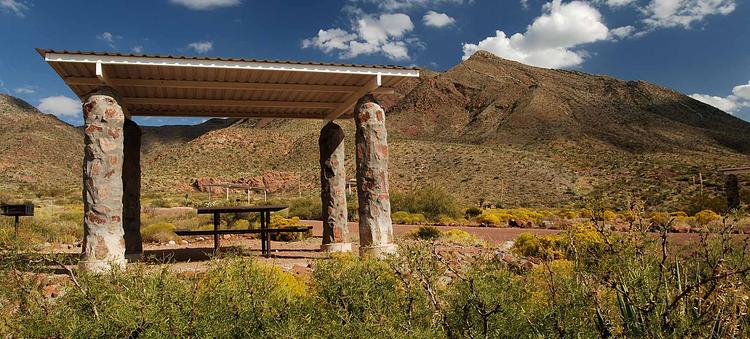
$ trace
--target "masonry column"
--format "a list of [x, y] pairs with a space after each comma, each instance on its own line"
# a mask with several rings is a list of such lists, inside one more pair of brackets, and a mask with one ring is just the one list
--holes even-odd
[[84, 236], [81, 258], [79, 264], [81, 269], [96, 272], [104, 272], [116, 267], [125, 268], [125, 244], [123, 236], [123, 189], [122, 174], [123, 152], [123, 131], [124, 117], [122, 109], [115, 98], [117, 97], [112, 89], [107, 87], [100, 87], [87, 97], [83, 106], [84, 122], [84, 142], [85, 148], [83, 168]]
[[346, 194], [345, 152], [344, 147], [344, 133], [342, 127], [330, 121], [321, 129], [319, 140], [321, 175], [320, 173], [323, 228], [323, 239], [321, 249], [326, 252], [350, 252], [352, 248], [349, 237], [349, 233], [347, 225], [348, 220]]
[[728, 209], [730, 211], [740, 208], [740, 195], [737, 175], [733, 174], [725, 174], [725, 189], [727, 197]]
[[141, 208], [140, 203], [141, 175], [140, 159], [141, 139], [141, 129], [135, 122], [129, 119], [125, 119], [124, 124], [124, 138], [122, 174], [123, 192], [123, 222], [125, 246], [125, 256], [128, 261], [135, 261], [141, 258], [142, 254], [142, 239], [140, 231], [141, 222], [140, 215]]
[[388, 254], [396, 253], [396, 246], [393, 242], [393, 236], [388, 181], [388, 155], [387, 134], [385, 126], [385, 114], [383, 109], [379, 106], [371, 95], [366, 95], [359, 100], [355, 107], [356, 141], [356, 176], [357, 182], [360, 248], [360, 254], [381, 258]]

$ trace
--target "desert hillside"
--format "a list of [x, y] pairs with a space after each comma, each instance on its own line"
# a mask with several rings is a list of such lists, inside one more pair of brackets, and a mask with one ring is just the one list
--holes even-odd
[[[388, 111], [387, 121], [391, 151], [391, 184], [393, 190], [407, 190], [436, 183], [467, 202], [485, 201], [505, 205], [574, 205], [597, 196], [606, 196], [616, 204], [625, 204], [630, 197], [641, 197], [652, 205], [680, 209], [698, 197], [700, 173], [707, 197], [722, 195], [723, 181], [716, 168], [750, 163], [750, 124], [677, 92], [642, 81], [626, 81], [574, 71], [542, 69], [512, 62], [482, 51], [442, 74], [425, 70], [421, 78], [402, 82], [395, 96], [379, 98]], [[184, 192], [194, 190], [196, 180], [265, 183], [279, 193], [296, 192], [299, 186], [310, 195], [317, 189], [317, 140], [320, 121], [294, 120], [213, 120], [194, 126], [144, 127], [143, 185], [146, 191]], [[3, 150], [0, 166], [5, 186], [76, 188], [83, 144], [78, 130], [16, 99], [4, 95], [1, 108]], [[354, 174], [354, 127], [350, 121], [339, 121], [347, 132], [348, 172]], [[32, 145], [37, 152], [24, 152]]]

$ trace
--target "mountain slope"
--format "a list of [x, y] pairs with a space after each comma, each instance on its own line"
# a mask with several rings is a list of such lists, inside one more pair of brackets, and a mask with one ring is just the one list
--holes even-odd
[[[486, 201], [506, 205], [579, 205], [590, 198], [605, 197], [613, 204], [625, 204], [633, 197], [643, 198], [651, 206], [680, 209], [693, 203], [700, 193], [699, 176], [703, 177], [705, 198], [722, 196], [723, 178], [716, 170], [721, 167], [750, 164], [750, 124], [674, 91], [641, 81], [626, 81], [574, 71], [541, 69], [506, 60], [485, 52], [480, 52], [444, 73], [423, 71], [421, 78], [405, 80], [396, 90], [396, 95], [378, 98], [386, 109], [390, 148], [390, 180], [393, 191], [408, 190], [428, 185], [439, 185], [466, 202]], [[196, 181], [259, 183], [264, 181], [278, 193], [295, 194], [300, 186], [306, 195], [318, 189], [318, 137], [321, 121], [297, 120], [213, 119], [196, 126], [143, 127], [143, 184], [145, 192], [182, 192], [194, 190]], [[31, 177], [43, 178], [48, 185], [80, 186], [81, 137], [79, 130], [16, 102], [13, 114], [2, 113], [0, 139], [9, 141], [0, 162], [2, 177], [22, 185], [35, 185]], [[352, 121], [339, 121], [346, 133], [347, 171], [354, 178], [354, 127]], [[22, 154], [29, 142], [36, 142], [41, 151], [36, 155]], [[7, 116], [24, 116], [23, 123], [11, 122]], [[743, 177], [744, 190], [750, 190], [750, 182]], [[26, 176], [28, 167], [38, 174]], [[41, 140], [55, 140], [54, 145]]]
[[42, 113], [25, 101], [0, 93], [0, 188], [10, 190], [29, 189], [39, 192], [52, 191], [52, 192], [80, 190], [83, 153], [83, 134], [77, 129], [59, 120], [54, 116]]

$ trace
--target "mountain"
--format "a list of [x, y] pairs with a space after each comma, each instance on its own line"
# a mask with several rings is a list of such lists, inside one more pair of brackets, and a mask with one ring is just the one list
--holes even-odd
[[[386, 109], [390, 148], [390, 183], [393, 191], [409, 190], [427, 185], [439, 185], [466, 202], [486, 201], [503, 205], [579, 205], [595, 197], [607, 197], [610, 203], [624, 205], [633, 197], [644, 198], [649, 205], [676, 209], [691, 205], [700, 193], [700, 176], [706, 198], [722, 196], [723, 180], [717, 168], [750, 164], [750, 124], [677, 92], [642, 81], [626, 81], [574, 71], [536, 68], [480, 52], [443, 73], [424, 70], [420, 78], [403, 81], [396, 90], [396, 95], [378, 98]], [[207, 182], [265, 183], [281, 194], [296, 194], [299, 188], [312, 195], [318, 186], [318, 134], [322, 122], [306, 120], [214, 119], [195, 126], [143, 127], [143, 185], [146, 192], [187, 192]], [[56, 148], [74, 149], [53, 165], [73, 168], [73, 179], [79, 180], [81, 139], [80, 131], [17, 101], [14, 110], [39, 119], [39, 128], [0, 133], [0, 140], [30, 139], [32, 134], [61, 142], [41, 145], [51, 150], [43, 156], [29, 156], [29, 161], [13, 169], [35, 164], [52, 184], [63, 171], [46, 170]], [[339, 121], [346, 133], [347, 171], [354, 177], [354, 127], [351, 121]], [[25, 185], [15, 172], [2, 169], [3, 178]], [[25, 142], [7, 148], [18, 154]], [[0, 127], [7, 123], [4, 109]], [[747, 177], [741, 183], [750, 189]], [[4, 167], [8, 160], [1, 154]]]
[[42, 113], [23, 100], [0, 93], [0, 190], [10, 192], [30, 189], [41, 194], [57, 194], [80, 190], [82, 180], [80, 175], [83, 158], [83, 134], [76, 128], [59, 120], [55, 116]]

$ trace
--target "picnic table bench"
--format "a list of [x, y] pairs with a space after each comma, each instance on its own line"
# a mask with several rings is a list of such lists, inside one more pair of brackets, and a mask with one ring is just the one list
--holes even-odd
[[[287, 208], [289, 206], [281, 205], [264, 205], [260, 206], [237, 206], [221, 207], [199, 208], [197, 214], [213, 214], [213, 230], [200, 230], [196, 231], [184, 230], [176, 230], [175, 234], [183, 236], [213, 235], [214, 239], [214, 253], [218, 253], [220, 246], [219, 235], [224, 234], [261, 234], [261, 252], [263, 256], [270, 257], [271, 233], [300, 232], [306, 232], [313, 228], [310, 226], [302, 226], [278, 228], [270, 228], [270, 216], [271, 212], [279, 211]], [[260, 213], [260, 229], [249, 229], [219, 230], [220, 215], [224, 213]]]

